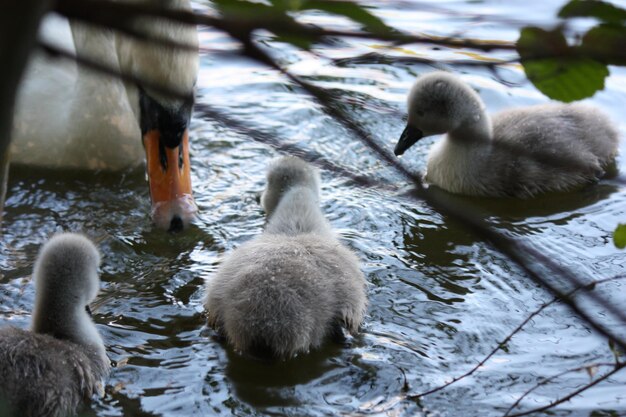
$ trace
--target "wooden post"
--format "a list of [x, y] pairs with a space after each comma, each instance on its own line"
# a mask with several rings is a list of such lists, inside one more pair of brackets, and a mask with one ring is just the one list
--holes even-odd
[[50, 0], [1, 0], [0, 5], [0, 223], [3, 215], [8, 176], [9, 158], [9, 149], [16, 92], [29, 56], [36, 43], [38, 29], [40, 20], [50, 6]]

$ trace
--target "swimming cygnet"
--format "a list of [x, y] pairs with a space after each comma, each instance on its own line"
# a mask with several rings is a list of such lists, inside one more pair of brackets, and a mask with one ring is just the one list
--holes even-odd
[[474, 196], [505, 197], [531, 197], [543, 192], [571, 190], [595, 181], [604, 174], [606, 168], [613, 160], [617, 152], [618, 134], [608, 117], [596, 108], [581, 104], [546, 104], [504, 111], [494, 115], [491, 121], [478, 94], [458, 78], [446, 72], [435, 72], [419, 77], [408, 96], [408, 124], [394, 150], [396, 155], [401, 155], [422, 137], [446, 133], [447, 135], [432, 146], [428, 159], [426, 180], [450, 192]]
[[320, 346], [328, 336], [341, 340], [345, 330], [352, 334], [356, 333], [363, 319], [366, 308], [366, 284], [356, 256], [339, 242], [320, 209], [319, 196], [319, 175], [315, 169], [297, 157], [282, 157], [272, 162], [267, 173], [267, 185], [260, 201], [269, 219], [264, 233], [234, 250], [223, 262], [214, 278], [208, 282], [205, 302], [209, 325], [219, 330], [236, 350], [257, 356], [284, 359]]
[[88, 305], [97, 296], [100, 282], [97, 269], [100, 261], [100, 255], [91, 241], [82, 235], [66, 233], [54, 236], [42, 248], [35, 264], [33, 275], [36, 283], [36, 298], [31, 332], [13, 327], [0, 329], [0, 404], [7, 406], [16, 417], [66, 417], [77, 412], [82, 404], [96, 393], [103, 394], [102, 379], [109, 374], [110, 365], [103, 342], [89, 314]]

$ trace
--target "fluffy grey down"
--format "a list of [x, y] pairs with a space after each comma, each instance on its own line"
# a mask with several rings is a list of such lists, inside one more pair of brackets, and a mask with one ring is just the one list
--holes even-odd
[[490, 117], [484, 112], [484, 104], [475, 92], [458, 78], [445, 72], [436, 72], [419, 77], [408, 98], [409, 116], [408, 125], [422, 131], [423, 136], [447, 133], [445, 137], [434, 144], [429, 152], [426, 180], [450, 192], [476, 196], [506, 197], [511, 196], [526, 198], [545, 192], [571, 190], [595, 181], [603, 175], [617, 153], [618, 143], [617, 130], [605, 114], [590, 105], [553, 103], [503, 111]]
[[296, 157], [283, 157], [273, 162], [267, 175], [268, 183], [262, 198], [262, 204], [269, 219], [264, 233], [239, 247], [226, 257], [214, 278], [207, 282], [205, 305], [208, 312], [208, 323], [219, 330], [237, 351], [279, 358], [288, 358], [317, 347], [341, 325], [352, 334], [357, 333], [366, 309], [366, 284], [356, 256], [338, 241], [319, 208], [319, 181], [317, 171]]
[[64, 417], [75, 414], [82, 404], [94, 395], [103, 393], [102, 379], [108, 375], [110, 366], [103, 343], [94, 324], [86, 311], [86, 307], [97, 295], [100, 283], [97, 271], [100, 259], [97, 249], [86, 237], [74, 234], [63, 234], [53, 237], [42, 249], [35, 264], [34, 277], [36, 284], [36, 302], [34, 310], [32, 331], [9, 327], [0, 330], [0, 403], [3, 408], [7, 406], [16, 417]]

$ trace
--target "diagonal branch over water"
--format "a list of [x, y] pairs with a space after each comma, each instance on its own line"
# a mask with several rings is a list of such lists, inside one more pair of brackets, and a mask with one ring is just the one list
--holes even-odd
[[[230, 36], [240, 41], [244, 47], [242, 53], [278, 71], [313, 97], [322, 107], [324, 111], [355, 134], [355, 136], [376, 154], [379, 158], [398, 172], [416, 187], [410, 195], [416, 199], [424, 201], [436, 210], [460, 221], [477, 235], [514, 261], [532, 280], [541, 285], [562, 301], [573, 311], [599, 333], [612, 340], [626, 351], [626, 339], [612, 330], [604, 326], [558, 288], [540, 269], [544, 267], [558, 277], [568, 282], [575, 288], [586, 284], [572, 271], [559, 265], [537, 250], [520, 240], [509, 237], [489, 226], [474, 210], [467, 206], [459, 207], [449, 203], [447, 194], [437, 189], [424, 187], [420, 175], [409, 171], [387, 150], [382, 147], [376, 140], [336, 104], [331, 94], [291, 73], [280, 66], [251, 40], [248, 33], [230, 33]], [[141, 83], [148, 87], [165, 94], [180, 96], [181, 92], [163, 86], [148, 84], [140, 78], [133, 75], [123, 74], [118, 70], [71, 53], [40, 41], [40, 46], [50, 54], [73, 60], [80, 64], [110, 76], [115, 76], [128, 82]], [[588, 295], [626, 324], [626, 314], [593, 291]]]
[[[531, 279], [550, 291], [554, 296], [560, 299], [598, 332], [613, 340], [623, 348], [626, 348], [626, 339], [605, 327], [558, 288], [533, 265], [532, 259], [575, 287], [585, 286], [585, 282], [572, 271], [558, 264], [539, 251], [531, 247], [520, 240], [509, 237], [491, 227], [473, 210], [466, 206], [460, 208], [446, 202], [446, 193], [432, 188], [426, 190], [420, 176], [410, 172], [388, 151], [383, 148], [358, 124], [338, 106], [333, 106], [333, 99], [330, 94], [284, 69], [249, 39], [239, 39], [245, 46], [245, 54], [279, 71], [313, 97], [322, 107], [324, 111], [350, 130], [382, 160], [395, 169], [406, 179], [416, 186], [412, 196], [426, 202], [438, 211], [459, 220], [467, 227], [507, 256], [522, 268]], [[622, 310], [603, 299], [593, 291], [589, 296], [626, 324], [626, 315]]]
[[245, 125], [213, 107], [203, 103], [198, 103], [194, 106], [194, 110], [202, 116], [209, 118], [257, 142], [270, 146], [280, 152], [297, 156], [317, 166], [340, 176], [341, 177], [350, 179], [355, 185], [368, 188], [377, 188], [389, 191], [397, 191], [397, 187], [387, 182], [356, 173], [349, 169], [326, 159], [325, 157], [317, 152], [301, 148], [293, 144], [287, 144], [269, 134]]

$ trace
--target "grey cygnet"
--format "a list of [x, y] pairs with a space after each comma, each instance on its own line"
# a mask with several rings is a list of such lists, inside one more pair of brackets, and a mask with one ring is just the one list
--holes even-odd
[[472, 196], [529, 198], [544, 192], [572, 190], [599, 179], [617, 154], [618, 140], [617, 130], [605, 114], [596, 108], [582, 104], [561, 104], [553, 103], [503, 111], [490, 118], [485, 112], [484, 105], [477, 93], [458, 78], [446, 72], [435, 72], [419, 77], [408, 96], [408, 124], [394, 150], [396, 155], [401, 155], [422, 137], [446, 133], [448, 134], [432, 146], [428, 158], [426, 180], [450, 192]]
[[356, 256], [339, 242], [320, 209], [319, 196], [319, 173], [312, 167], [297, 157], [282, 157], [272, 162], [267, 173], [267, 186], [260, 200], [268, 218], [265, 230], [261, 235], [242, 245], [226, 257], [214, 278], [207, 283], [205, 303], [209, 325], [219, 330], [236, 350], [257, 356], [286, 359], [319, 347], [327, 337], [343, 335], [343, 329], [355, 335], [363, 319], [366, 309], [366, 283]]
[[0, 403], [4, 402], [17, 417], [64, 417], [74, 414], [94, 394], [103, 394], [102, 380], [110, 372], [110, 363], [102, 340], [88, 312], [88, 305], [98, 294], [100, 282], [98, 274], [100, 255], [92, 242], [82, 235], [67, 233], [54, 236], [42, 248], [36, 261], [33, 274], [36, 285], [36, 297], [31, 331], [11, 327], [0, 329]]

